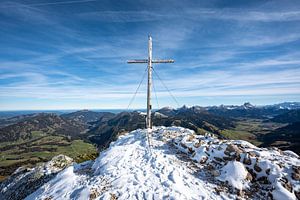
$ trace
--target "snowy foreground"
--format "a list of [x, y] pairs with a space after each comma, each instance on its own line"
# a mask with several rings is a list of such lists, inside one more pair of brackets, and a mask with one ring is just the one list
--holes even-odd
[[219, 140], [210, 136], [195, 135], [193, 131], [187, 129], [174, 127], [155, 127], [150, 138], [152, 148], [150, 153], [147, 141], [146, 130], [137, 130], [122, 136], [107, 149], [94, 161], [90, 161], [80, 164], [73, 164], [62, 171], [25, 199], [38, 199], [150, 199], [233, 199], [237, 198], [244, 199], [295, 199], [299, 198], [300, 186], [300, 161], [298, 156], [292, 152], [273, 149], [261, 149], [245, 141]]

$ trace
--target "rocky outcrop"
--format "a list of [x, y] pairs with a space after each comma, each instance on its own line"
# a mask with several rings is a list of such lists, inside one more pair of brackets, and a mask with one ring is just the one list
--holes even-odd
[[298, 155], [290, 151], [282, 151], [274, 147], [272, 148], [260, 148], [255, 146], [248, 142], [239, 140], [222, 140], [214, 138], [209, 135], [204, 136], [192, 134], [182, 135], [174, 135], [174, 141], [176, 146], [183, 152], [187, 154], [197, 163], [205, 169], [207, 173], [211, 175], [215, 180], [220, 181], [228, 187], [232, 187], [234, 193], [241, 196], [246, 195], [244, 198], [257, 198], [259, 199], [265, 196], [268, 196], [273, 199], [279, 199], [283, 198], [288, 199], [294, 199], [298, 198], [300, 191], [299, 184], [300, 186], [300, 160]]
[[11, 176], [0, 185], [0, 199], [11, 200], [16, 200], [23, 199], [30, 194], [36, 190], [45, 183], [52, 179], [57, 173], [64, 169], [72, 164], [73, 159], [64, 155], [59, 155], [52, 158], [52, 160], [46, 163], [40, 165], [34, 168], [29, 168], [21, 167], [14, 172]]

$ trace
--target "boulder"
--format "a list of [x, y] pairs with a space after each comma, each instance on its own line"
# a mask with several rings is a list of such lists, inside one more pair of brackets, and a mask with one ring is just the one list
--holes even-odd
[[295, 180], [299, 181], [300, 179], [300, 166], [293, 166], [292, 169], [293, 169], [292, 178]]
[[254, 170], [258, 172], [261, 172], [262, 170], [260, 166], [259, 168], [257, 161], [254, 166]]
[[243, 160], [243, 163], [247, 165], [251, 165], [252, 161], [251, 163], [251, 159], [248, 154], [246, 154]]
[[238, 155], [244, 152], [237, 146], [233, 144], [229, 144], [226, 148], [224, 152], [226, 155], [230, 156], [234, 155]]

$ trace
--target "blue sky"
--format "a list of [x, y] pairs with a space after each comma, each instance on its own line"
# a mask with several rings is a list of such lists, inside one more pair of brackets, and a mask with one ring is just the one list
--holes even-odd
[[[300, 1], [267, 1], [236, 1], [230, 0], [184, 1], [167, 0], [163, 1], [93, 0], [34, 0], [10, 1], [0, 0], [0, 110], [65, 109], [126, 108], [141, 79], [146, 65], [126, 65], [126, 59], [147, 58], [147, 37], [150, 33], [153, 38], [153, 57], [175, 59], [175, 64], [158, 64], [153, 67], [177, 99], [180, 105], [202, 105], [239, 104], [248, 101], [258, 105], [275, 103], [285, 101], [300, 101]], [[158, 103], [153, 93], [153, 107], [178, 106], [173, 100], [155, 75], [154, 80]], [[131, 108], [145, 108], [146, 81], [144, 81]]]

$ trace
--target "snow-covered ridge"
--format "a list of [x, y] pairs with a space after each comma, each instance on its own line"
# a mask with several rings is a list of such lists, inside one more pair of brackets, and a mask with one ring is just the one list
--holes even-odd
[[94, 161], [90, 161], [80, 164], [74, 164], [62, 171], [54, 178], [25, 199], [147, 199], [233, 199], [238, 196], [242, 199], [259, 199], [268, 197], [275, 199], [296, 199], [297, 194], [299, 199], [300, 183], [300, 161], [298, 155], [288, 151], [283, 152], [276, 149], [262, 149], [244, 141], [220, 140], [209, 135], [205, 136], [197, 135], [191, 130], [178, 127], [155, 127], [150, 138], [152, 147], [150, 153], [147, 143], [146, 130], [137, 130], [121, 136]]

